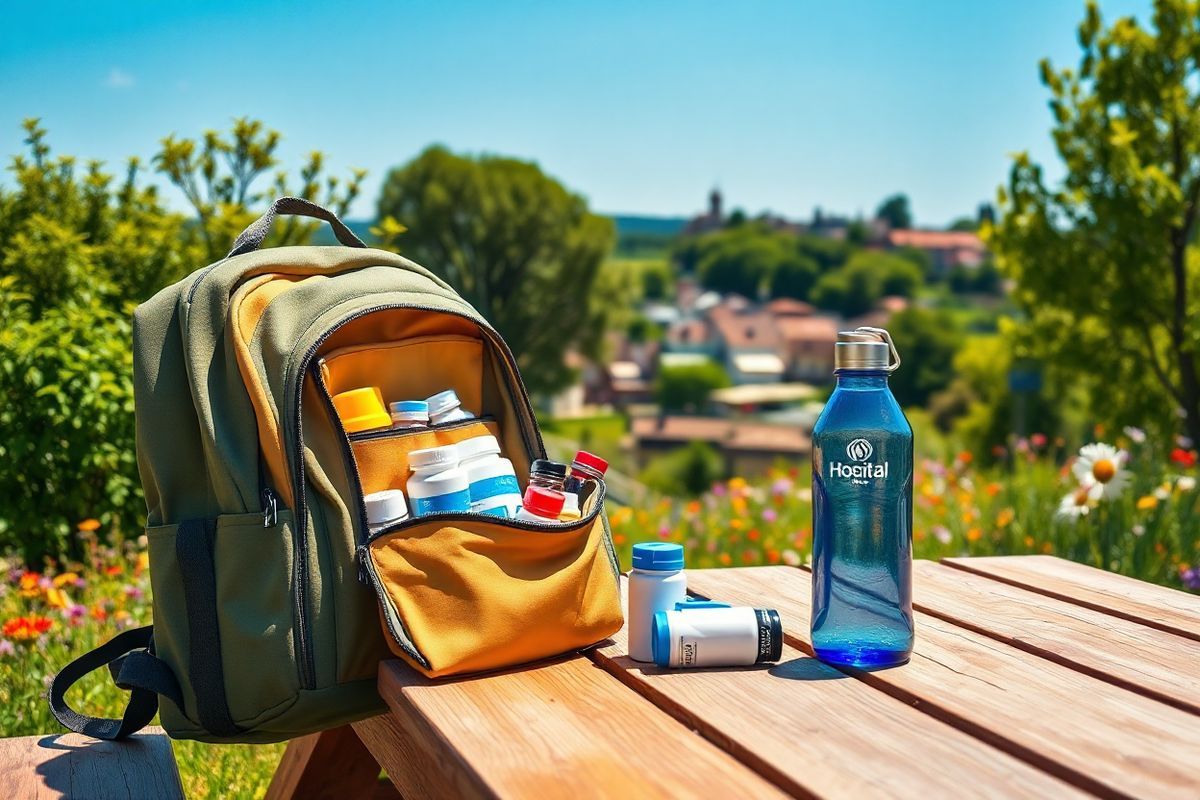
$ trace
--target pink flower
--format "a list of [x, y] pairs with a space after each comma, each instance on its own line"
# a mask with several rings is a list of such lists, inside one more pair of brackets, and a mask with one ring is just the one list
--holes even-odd
[[661, 525], [658, 530], [658, 537], [665, 539], [669, 538], [671, 532], [669, 527], [665, 525]]
[[786, 478], [777, 479], [772, 485], [771, 490], [772, 494], [777, 495], [784, 495], [791, 491], [792, 487], [792, 481]]
[[778, 517], [777, 512], [772, 508], [765, 508], [762, 513], [762, 517], [765, 522], [775, 522]]
[[15, 648], [12, 642], [7, 639], [0, 639], [0, 657], [10, 656], [14, 654]]
[[726, 486], [722, 483], [714, 483], [711, 489], [711, 494], [712, 494], [718, 497], [724, 496], [726, 493]]

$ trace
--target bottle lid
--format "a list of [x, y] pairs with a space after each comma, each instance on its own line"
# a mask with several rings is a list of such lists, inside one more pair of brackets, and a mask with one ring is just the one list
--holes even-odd
[[632, 549], [632, 566], [636, 569], [654, 571], [672, 571], [684, 569], [684, 550], [681, 544], [665, 542], [646, 542], [635, 544]]
[[461, 402], [455, 390], [448, 389], [427, 398], [428, 410], [431, 416], [442, 414], [460, 406]]
[[391, 418], [386, 409], [380, 388], [372, 386], [354, 389], [336, 394], [331, 400], [347, 433], [351, 433], [378, 428], [391, 427]]
[[485, 455], [499, 455], [501, 449], [495, 435], [481, 435], [464, 440], [458, 443], [459, 457], [462, 461]]
[[782, 649], [784, 636], [780, 617], [777, 611], [773, 609], [754, 609], [759, 629], [759, 637], [758, 655], [755, 663], [765, 663], [778, 662], [782, 656]]
[[607, 461], [599, 456], [583, 450], [577, 452], [573, 464], [587, 467], [595, 471], [601, 475], [604, 475], [609, 465]]
[[457, 445], [448, 445], [412, 451], [407, 458], [411, 470], [445, 469], [457, 466], [460, 460]]
[[408, 513], [407, 503], [404, 494], [401, 490], [391, 489], [365, 495], [363, 499], [369, 524], [373, 525], [387, 522], [405, 517]]
[[892, 372], [900, 366], [900, 358], [889, 333], [885, 329], [869, 327], [860, 327], [852, 331], [839, 331], [834, 354], [835, 370], [867, 370]]
[[561, 514], [565, 498], [562, 492], [534, 486], [529, 486], [526, 491], [523, 500], [523, 507], [530, 513], [538, 516], [555, 519]]
[[654, 613], [652, 628], [652, 660], [658, 667], [668, 667], [670, 659], [670, 648], [671, 642], [669, 621], [665, 610]]
[[537, 459], [531, 463], [531, 474], [540, 474], [549, 476], [556, 479], [565, 479], [567, 472], [567, 465], [547, 459]]
[[428, 404], [424, 401], [404, 400], [406, 401], [395, 401], [389, 404], [390, 412], [400, 414], [408, 414], [427, 417], [429, 409]]

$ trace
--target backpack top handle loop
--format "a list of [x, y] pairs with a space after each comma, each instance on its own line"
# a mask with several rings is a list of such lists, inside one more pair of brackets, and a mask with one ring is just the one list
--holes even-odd
[[334, 213], [321, 206], [302, 198], [285, 196], [275, 200], [267, 211], [237, 237], [227, 258], [258, 250], [270, 231], [277, 216], [282, 215], [304, 216], [324, 221], [330, 224], [339, 242], [345, 246], [365, 248], [366, 246]]

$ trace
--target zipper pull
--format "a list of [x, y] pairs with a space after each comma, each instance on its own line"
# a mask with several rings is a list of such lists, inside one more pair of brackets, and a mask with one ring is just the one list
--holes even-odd
[[264, 528], [269, 528], [275, 526], [278, 521], [278, 504], [276, 496], [272, 489], [265, 487], [262, 491], [264, 524]]

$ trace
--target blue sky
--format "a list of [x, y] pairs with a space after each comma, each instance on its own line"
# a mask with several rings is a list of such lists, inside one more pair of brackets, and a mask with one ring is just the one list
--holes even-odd
[[[1037, 60], [1045, 55], [1064, 65], [1078, 62], [1075, 30], [1084, 5], [1076, 0], [788, 2], [497, 2], [257, 3], [129, 2], [25, 3], [8, 7], [0, 31], [0, 154], [21, 149], [20, 119], [41, 115], [57, 151], [118, 162], [133, 154], [149, 157], [167, 132], [192, 137], [241, 115], [257, 116], [286, 136], [280, 153], [288, 166], [312, 149], [324, 150], [334, 171], [357, 165], [371, 170], [365, 195], [351, 216], [369, 217], [382, 175], [435, 141], [468, 152], [487, 151], [533, 159], [603, 211], [677, 215], [699, 210], [711, 185], [720, 184], [729, 205], [807, 217], [815, 206], [842, 213], [870, 212], [889, 192], [907, 191], [920, 224], [939, 225], [972, 211], [1006, 178], [1008, 154], [1025, 148], [1045, 163], [1053, 160], [1045, 91], [1037, 79]], [[1106, 19], [1131, 13], [1148, 20], [1149, 0], [1101, 0]]]

